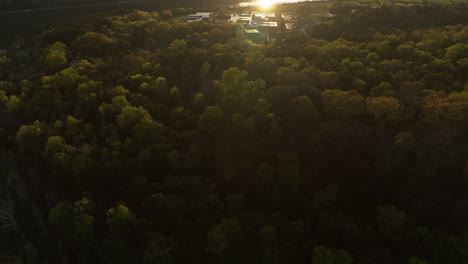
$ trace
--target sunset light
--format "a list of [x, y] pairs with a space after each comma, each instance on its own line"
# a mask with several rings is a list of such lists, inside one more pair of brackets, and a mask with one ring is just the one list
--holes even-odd
[[257, 5], [263, 7], [261, 8], [267, 9], [271, 7], [272, 6], [278, 2], [275, 0], [259, 0], [258, 2], [257, 0]]
[[240, 8], [241, 7], [254, 6], [258, 6], [264, 9], [268, 9], [275, 5], [282, 4], [289, 4], [296, 3], [309, 2], [314, 0], [258, 0], [256, 1], [248, 1], [239, 3]]

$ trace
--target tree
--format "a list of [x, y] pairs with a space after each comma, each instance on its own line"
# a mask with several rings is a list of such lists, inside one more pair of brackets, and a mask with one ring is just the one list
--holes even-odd
[[313, 203], [314, 209], [321, 210], [325, 208], [327, 208], [335, 203], [337, 198], [338, 191], [339, 189], [337, 184], [335, 183], [331, 183], [323, 189], [315, 193]]
[[374, 87], [370, 90], [371, 95], [374, 96], [378, 96], [391, 97], [395, 95], [395, 91], [392, 87], [392, 84], [388, 82], [382, 81], [384, 82], [380, 82], [378, 86]]
[[72, 42], [72, 49], [84, 55], [96, 57], [103, 56], [117, 52], [115, 48], [116, 44], [114, 40], [103, 34], [94, 32], [88, 32], [76, 38], [76, 40]]
[[322, 246], [318, 246], [314, 248], [312, 260], [312, 264], [352, 264], [353, 260], [346, 250], [340, 249], [330, 249]]
[[59, 136], [51, 136], [47, 141], [44, 147], [44, 152], [43, 150], [42, 156], [54, 167], [62, 170], [67, 168], [76, 150], [73, 146], [69, 145], [65, 142], [64, 138]]
[[92, 80], [87, 82], [79, 84], [76, 90], [76, 94], [78, 101], [82, 108], [85, 115], [84, 117], [88, 117], [96, 113], [96, 109], [102, 97], [103, 91], [103, 86], [102, 82], [92, 81]]
[[405, 81], [400, 83], [398, 88], [397, 91], [397, 97], [401, 105], [406, 106], [413, 107], [411, 108], [417, 109], [420, 107], [422, 102], [420, 94], [422, 89], [423, 89], [424, 85], [422, 82], [413, 82]]
[[270, 225], [265, 225], [258, 231], [258, 235], [260, 239], [263, 252], [262, 257], [262, 263], [266, 263], [270, 264], [279, 263], [277, 241], [278, 240], [276, 228], [274, 226]]
[[240, 250], [244, 237], [244, 231], [238, 219], [224, 219], [221, 224], [216, 225], [209, 231], [208, 238], [208, 252], [218, 257], [221, 262], [234, 263], [237, 259], [237, 261], [242, 260], [242, 253]]
[[456, 62], [461, 59], [466, 58], [468, 57], [468, 44], [458, 43], [454, 45], [447, 48], [445, 56], [448, 59], [453, 62]]
[[3, 109], [3, 106], [7, 106], [5, 105], [7, 104], [9, 100], [6, 92], [2, 90], [0, 90], [0, 107], [1, 105]]
[[164, 20], [168, 20], [172, 18], [173, 16], [172, 12], [169, 10], [165, 10], [161, 12], [161, 18]]
[[17, 142], [23, 150], [30, 150], [34, 153], [39, 153], [42, 149], [47, 139], [46, 132], [46, 126], [42, 121], [36, 120], [33, 124], [29, 125], [22, 125], [16, 134], [16, 140]]
[[63, 245], [64, 254], [70, 252], [83, 261], [85, 260], [94, 242], [94, 218], [89, 214], [93, 207], [91, 200], [84, 198], [74, 203], [74, 205], [64, 202], [59, 203], [50, 210], [49, 216], [49, 220], [52, 224], [56, 233]]
[[366, 99], [367, 109], [368, 113], [377, 121], [382, 120], [389, 122], [395, 121], [398, 117], [398, 112], [400, 105], [397, 99], [390, 97], [369, 97]]
[[311, 44], [307, 46], [306, 46], [304, 50], [306, 53], [307, 58], [311, 59], [312, 60], [317, 61], [324, 57], [324, 52], [320, 46]]
[[302, 144], [303, 144], [307, 137], [312, 131], [316, 131], [320, 125], [320, 116], [318, 111], [316, 107], [312, 102], [308, 96], [301, 96], [293, 98], [289, 103], [288, 108], [285, 117], [285, 124], [288, 131], [296, 139]]
[[278, 164], [278, 179], [275, 186], [273, 199], [273, 203], [281, 208], [288, 205], [297, 194], [302, 179], [301, 170], [301, 165], [298, 160], [297, 153], [293, 152], [282, 152], [277, 154]]
[[44, 59], [44, 63], [46, 67], [49, 71], [55, 71], [60, 69], [66, 66], [68, 62], [67, 55], [68, 51], [67, 47], [64, 43], [58, 42], [53, 43], [48, 49], [47, 54]]
[[143, 257], [143, 264], [169, 264], [176, 263], [176, 249], [177, 245], [172, 239], [168, 239], [158, 234], [153, 234], [148, 241], [148, 244], [145, 250]]
[[409, 260], [408, 264], [427, 264], [429, 263], [417, 257], [413, 257]]
[[68, 115], [64, 123], [64, 129], [63, 134], [67, 141], [72, 142], [76, 145], [81, 144], [86, 135], [84, 133], [86, 132], [84, 127], [84, 123], [83, 120], [80, 120], [70, 115]]
[[247, 80], [248, 73], [237, 68], [232, 67], [222, 73], [222, 77], [219, 83], [221, 90], [221, 97], [219, 101], [219, 105], [227, 117], [231, 117], [233, 113], [242, 113], [246, 114], [250, 112], [257, 102], [260, 94], [260, 90], [264, 88], [265, 83], [260, 79], [254, 82]]
[[347, 119], [356, 118], [361, 116], [365, 113], [366, 109], [365, 100], [362, 96], [355, 91], [325, 90], [327, 91], [322, 92], [322, 99], [324, 104], [323, 111], [331, 117], [336, 118]]
[[71, 169], [73, 173], [77, 176], [77, 179], [81, 179], [82, 176], [86, 176], [90, 174], [90, 169], [92, 165], [94, 162], [93, 153], [93, 149], [91, 145], [87, 144], [83, 144], [78, 148], [77, 149], [73, 159], [71, 163]]
[[404, 150], [402, 151], [407, 151], [411, 150], [416, 139], [414, 135], [410, 132], [404, 131], [400, 132], [394, 137], [394, 145], [399, 149]]
[[7, 203], [4, 203], [0, 208], [0, 231], [6, 230], [4, 231], [14, 230], [18, 228], [18, 226], [17, 222], [13, 213], [13, 210], [11, 205]]
[[103, 249], [104, 259], [110, 263], [130, 263], [132, 258], [131, 251], [134, 232], [133, 232], [136, 221], [135, 215], [130, 211], [128, 207], [120, 203], [109, 209], [106, 213], [105, 221], [108, 227], [110, 238], [105, 239], [103, 242]]
[[423, 111], [423, 120], [433, 125], [450, 124], [454, 125], [457, 124], [462, 125], [468, 118], [468, 105], [467, 101], [468, 96], [468, 92], [465, 91], [461, 92], [456, 92], [451, 94], [447, 97], [443, 96], [439, 96], [435, 94], [424, 98]]
[[141, 107], [126, 106], [122, 108], [120, 113], [116, 117], [116, 123], [123, 135], [130, 135], [132, 131], [137, 131], [137, 125], [141, 124], [145, 122], [152, 123], [153, 121], [151, 116], [145, 108]]
[[407, 221], [407, 216], [405, 212], [400, 210], [394, 206], [379, 206], [377, 209], [377, 220], [379, 223], [379, 231], [388, 238], [395, 240], [401, 235], [403, 234], [405, 225]]
[[106, 223], [109, 228], [109, 230], [113, 237], [118, 238], [123, 238], [124, 235], [128, 233], [133, 226], [136, 220], [135, 216], [124, 204], [119, 204], [114, 207], [109, 209], [106, 213]]
[[224, 129], [225, 124], [224, 120], [224, 116], [223, 112], [219, 107], [215, 106], [208, 106], [200, 117], [198, 121], [198, 128], [201, 132], [205, 133], [210, 136], [213, 136], [220, 135]]
[[19, 111], [21, 104], [21, 99], [18, 97], [14, 95], [10, 95], [7, 102], [6, 101], [6, 106], [9, 112], [14, 113]]
[[183, 56], [186, 52], [187, 44], [185, 40], [177, 39], [173, 41], [172, 42], [168, 48], [169, 51], [172, 56], [177, 58], [178, 57]]

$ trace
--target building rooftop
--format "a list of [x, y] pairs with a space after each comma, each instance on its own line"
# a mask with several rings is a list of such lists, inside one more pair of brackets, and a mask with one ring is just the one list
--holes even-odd
[[250, 24], [252, 28], [253, 27], [278, 27], [277, 22], [270, 22], [272, 21], [268, 22], [269, 21], [265, 22], [253, 22]]
[[210, 12], [197, 12], [196, 14], [192, 14], [188, 15], [188, 17], [183, 21], [188, 22], [205, 21], [210, 19], [210, 17], [214, 14]]
[[246, 29], [243, 31], [247, 34], [260, 34], [260, 32], [256, 29]]

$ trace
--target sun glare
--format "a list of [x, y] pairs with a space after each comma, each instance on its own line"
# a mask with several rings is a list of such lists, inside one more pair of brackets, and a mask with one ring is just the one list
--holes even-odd
[[269, 8], [277, 2], [276, 0], [258, 0], [257, 3], [257, 5], [263, 7], [261, 8], [267, 9]]

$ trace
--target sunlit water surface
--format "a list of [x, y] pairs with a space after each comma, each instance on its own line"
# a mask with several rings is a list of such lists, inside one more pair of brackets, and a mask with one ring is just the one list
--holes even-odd
[[253, 6], [259, 6], [264, 8], [268, 8], [274, 5], [279, 4], [298, 3], [303, 2], [322, 1], [324, 0], [255, 0], [257, 1], [243, 2], [238, 5], [242, 7]]

